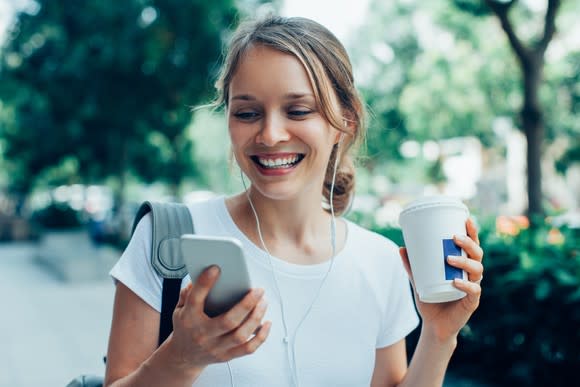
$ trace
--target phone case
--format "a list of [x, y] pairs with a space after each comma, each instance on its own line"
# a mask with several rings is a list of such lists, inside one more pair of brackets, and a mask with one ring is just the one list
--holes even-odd
[[251, 287], [251, 283], [242, 246], [240, 241], [231, 237], [225, 237], [203, 236], [195, 234], [183, 234], [180, 240], [181, 252], [192, 281], [194, 283], [202, 271], [212, 265], [217, 265], [220, 269], [220, 276], [208, 295], [204, 309], [207, 316], [214, 317], [227, 311], [236, 304], [247, 294]]

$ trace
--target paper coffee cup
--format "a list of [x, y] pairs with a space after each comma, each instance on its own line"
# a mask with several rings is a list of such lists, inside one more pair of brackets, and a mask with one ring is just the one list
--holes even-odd
[[467, 207], [459, 200], [448, 196], [431, 196], [418, 199], [406, 205], [399, 217], [399, 221], [408, 255], [416, 289], [420, 300], [427, 303], [434, 303], [452, 301], [464, 297], [466, 293], [455, 288], [452, 283], [455, 278], [468, 279], [465, 272], [448, 264], [447, 259], [448, 255], [465, 256], [465, 252], [456, 245], [453, 240], [453, 235], [466, 235], [466, 228], [465, 224], [469, 214]]

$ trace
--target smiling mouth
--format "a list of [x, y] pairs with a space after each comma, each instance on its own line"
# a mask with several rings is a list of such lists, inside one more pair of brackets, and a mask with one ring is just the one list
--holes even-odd
[[253, 156], [249, 157], [260, 167], [266, 169], [282, 169], [295, 167], [298, 164], [304, 159], [305, 155], [303, 154], [295, 154], [282, 157], [275, 157]]

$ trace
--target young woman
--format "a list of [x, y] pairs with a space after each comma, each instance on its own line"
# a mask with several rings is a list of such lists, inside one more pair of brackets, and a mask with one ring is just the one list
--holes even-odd
[[409, 367], [406, 360], [405, 336], [419, 324], [409, 285], [410, 272], [406, 252], [390, 241], [337, 216], [344, 212], [353, 196], [354, 172], [350, 156], [354, 145], [364, 136], [364, 109], [353, 82], [351, 65], [344, 47], [326, 28], [308, 19], [273, 17], [241, 25], [234, 34], [217, 87], [217, 104], [225, 106], [233, 152], [248, 188], [237, 196], [219, 198], [189, 207], [198, 234], [235, 236], [242, 242], [254, 288], [230, 311], [212, 319], [203, 313], [204, 300], [220, 273], [214, 266], [195, 279], [185, 278], [173, 317], [174, 331], [162, 345], [157, 347], [161, 298], [161, 279], [150, 264], [151, 219], [145, 216], [112, 273], [117, 285], [107, 364], [106, 385], [125, 386], [441, 386], [459, 331], [479, 304], [482, 254], [474, 225], [467, 221], [467, 237], [457, 238], [456, 243], [466, 251], [468, 258], [449, 263], [467, 271], [469, 281], [457, 281], [454, 285], [468, 295], [459, 301], [437, 304], [416, 303], [423, 322], [419, 341]]

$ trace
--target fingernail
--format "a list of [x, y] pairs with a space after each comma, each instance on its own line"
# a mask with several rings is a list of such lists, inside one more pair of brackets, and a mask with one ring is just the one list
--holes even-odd
[[456, 263], [460, 261], [460, 258], [459, 257], [450, 255], [450, 256], [447, 257], [448, 261], [451, 262]]
[[258, 305], [258, 309], [261, 311], [265, 310], [268, 304], [266, 300], [264, 299], [262, 299], [259, 303]]
[[213, 265], [209, 268], [208, 273], [211, 277], [214, 277], [218, 275], [220, 271], [220, 269], [217, 265]]
[[454, 235], [454, 238], [459, 241], [464, 242], [466, 240], [466, 236], [462, 235]]
[[259, 289], [254, 289], [254, 292], [255, 296], [260, 297], [264, 294], [264, 289], [262, 288], [257, 288]]

